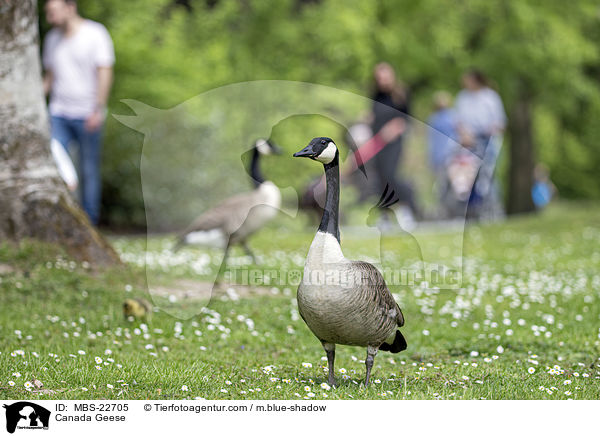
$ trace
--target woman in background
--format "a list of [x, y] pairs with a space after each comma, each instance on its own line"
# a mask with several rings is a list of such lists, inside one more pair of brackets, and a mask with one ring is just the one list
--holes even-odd
[[476, 218], [484, 218], [495, 219], [504, 215], [497, 185], [494, 180], [494, 171], [496, 162], [502, 142], [502, 135], [506, 125], [506, 116], [501, 99], [497, 92], [491, 88], [485, 75], [476, 69], [471, 69], [464, 74], [462, 78], [463, 89], [458, 94], [455, 105], [457, 115], [458, 131], [461, 144], [470, 150], [482, 160], [481, 166], [473, 187], [469, 201], [468, 216]]
[[383, 62], [377, 64], [374, 69], [375, 90], [373, 97], [374, 102], [372, 110], [372, 129], [374, 136], [389, 122], [393, 120], [402, 127], [399, 134], [385, 144], [382, 150], [374, 157], [375, 165], [379, 178], [381, 193], [387, 185], [395, 192], [399, 200], [398, 205], [394, 210], [400, 225], [404, 230], [408, 231], [415, 227], [415, 217], [419, 216], [415, 201], [412, 187], [407, 183], [395, 175], [402, 154], [404, 135], [408, 126], [408, 117], [410, 110], [408, 89], [397, 80], [395, 72], [390, 64]]
[[459, 93], [456, 99], [456, 111], [458, 119], [458, 127], [461, 143], [482, 158], [492, 137], [502, 135], [506, 125], [506, 116], [501, 99], [497, 92], [491, 88], [485, 75], [480, 71], [473, 69], [466, 72], [462, 78], [463, 89]]

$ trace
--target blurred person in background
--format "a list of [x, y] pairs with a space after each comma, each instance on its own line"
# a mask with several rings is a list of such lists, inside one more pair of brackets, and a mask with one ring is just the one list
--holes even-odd
[[428, 127], [428, 154], [430, 167], [435, 177], [436, 188], [441, 206], [442, 205], [450, 187], [450, 183], [448, 179], [448, 167], [452, 158], [458, 151], [457, 117], [455, 111], [451, 106], [452, 102], [452, 96], [447, 91], [438, 91], [433, 96], [433, 104], [434, 110], [427, 121]]
[[100, 168], [102, 131], [106, 115], [106, 106], [113, 76], [112, 67], [115, 59], [112, 41], [108, 32], [102, 24], [82, 18], [78, 13], [76, 0], [46, 0], [45, 5], [46, 20], [53, 27], [46, 36], [43, 47], [44, 87], [45, 94], [50, 94], [49, 108], [51, 123], [51, 136], [67, 150], [72, 141], [78, 144], [81, 201], [83, 208], [93, 224], [97, 224], [99, 220], [101, 187]]
[[532, 199], [537, 210], [545, 208], [552, 199], [558, 193], [557, 189], [550, 178], [550, 171], [546, 165], [539, 163], [534, 167], [534, 183], [532, 187]]
[[475, 181], [469, 202], [468, 215], [474, 218], [484, 218], [495, 219], [504, 215], [497, 184], [494, 180], [494, 170], [501, 145], [503, 132], [506, 126], [507, 119], [501, 99], [497, 92], [489, 86], [487, 77], [480, 70], [472, 69], [464, 73], [462, 77], [463, 88], [457, 96], [455, 105], [457, 116], [457, 125], [460, 143], [482, 159], [482, 163]]
[[427, 122], [429, 126], [428, 132], [429, 162], [432, 170], [436, 176], [445, 170], [447, 161], [456, 148], [456, 141], [458, 140], [457, 129], [457, 120], [455, 110], [451, 107], [452, 99], [451, 95], [445, 91], [439, 91], [434, 94], [433, 99], [434, 111], [430, 116]]
[[397, 79], [394, 69], [390, 64], [383, 62], [377, 64], [374, 69], [374, 75], [375, 89], [372, 97], [374, 101], [372, 109], [371, 127], [374, 135], [378, 134], [383, 127], [393, 120], [402, 127], [399, 134], [387, 142], [381, 150], [374, 156], [375, 167], [379, 177], [381, 193], [387, 185], [394, 191], [399, 200], [398, 206], [393, 208], [400, 225], [404, 230], [409, 231], [415, 227], [415, 221], [420, 215], [415, 202], [413, 190], [410, 184], [400, 178], [396, 174], [402, 153], [404, 138], [408, 125], [408, 117], [410, 113], [409, 90]]

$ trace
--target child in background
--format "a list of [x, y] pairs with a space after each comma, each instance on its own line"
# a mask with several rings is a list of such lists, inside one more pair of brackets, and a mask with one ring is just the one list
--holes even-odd
[[534, 169], [534, 182], [531, 193], [534, 204], [537, 209], [543, 209], [551, 200], [557, 192], [555, 185], [551, 181], [549, 175], [549, 169], [544, 165], [540, 163]]
[[457, 151], [458, 141], [456, 113], [451, 106], [452, 102], [452, 97], [448, 92], [440, 91], [435, 93], [433, 97], [434, 111], [429, 118], [427, 123], [429, 126], [428, 130], [429, 162], [432, 170], [438, 177], [445, 171], [447, 162], [450, 156]]

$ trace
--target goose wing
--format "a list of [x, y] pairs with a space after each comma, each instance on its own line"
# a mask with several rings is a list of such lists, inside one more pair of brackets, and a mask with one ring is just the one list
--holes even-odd
[[236, 230], [244, 221], [249, 211], [255, 204], [255, 192], [248, 192], [230, 197], [198, 217], [180, 234], [180, 239], [189, 233], [199, 231], [204, 231], [219, 228], [226, 230], [229, 234]]
[[353, 261], [352, 266], [360, 272], [360, 276], [362, 281], [361, 285], [363, 289], [364, 295], [368, 298], [373, 300], [374, 307], [378, 307], [383, 314], [394, 314], [398, 326], [401, 327], [404, 325], [404, 317], [400, 308], [394, 299], [386, 284], [382, 275], [376, 267], [369, 263], [361, 261]]

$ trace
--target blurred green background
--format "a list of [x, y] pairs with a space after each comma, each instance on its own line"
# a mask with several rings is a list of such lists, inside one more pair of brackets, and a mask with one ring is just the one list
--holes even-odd
[[[370, 96], [372, 68], [377, 61], [389, 61], [412, 92], [414, 118], [425, 121], [432, 110], [431, 95], [442, 88], [456, 94], [460, 87], [460, 74], [473, 65], [488, 74], [502, 97], [511, 123], [519, 103], [531, 108], [531, 125], [535, 160], [546, 164], [551, 169], [551, 177], [563, 198], [600, 199], [600, 141], [600, 6], [597, 1], [583, 0], [575, 2], [527, 0], [376, 1], [360, 0], [127, 0], [78, 0], [81, 15], [105, 24], [114, 41], [116, 54], [115, 77], [109, 108], [109, 113], [132, 114], [120, 99], [134, 99], [165, 110], [208, 90], [241, 81], [272, 79], [306, 81]], [[144, 136], [109, 117], [106, 126], [103, 156], [103, 225], [118, 229], [142, 229], [146, 225], [140, 178], [140, 158]], [[403, 165], [413, 169], [407, 177], [415, 179], [417, 187], [427, 185], [424, 136], [417, 130], [410, 140]], [[300, 117], [278, 126], [274, 131], [277, 142], [292, 143], [308, 139], [307, 127], [316, 123], [308, 117]], [[300, 188], [308, 178], [299, 178], [293, 159], [280, 159], [276, 171], [289, 177], [290, 184]], [[505, 185], [509, 170], [511, 134], [506, 134], [499, 174]], [[40, 26], [42, 37], [49, 28], [41, 15]], [[318, 120], [317, 125], [327, 129], [327, 120]], [[357, 108], [357, 119], [369, 108]], [[340, 135], [340, 127], [332, 123], [331, 130]]]

